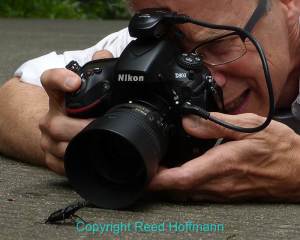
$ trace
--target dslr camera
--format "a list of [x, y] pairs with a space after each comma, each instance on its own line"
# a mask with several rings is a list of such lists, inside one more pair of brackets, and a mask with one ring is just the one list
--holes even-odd
[[82, 81], [80, 89], [73, 93], [65, 95], [66, 113], [72, 117], [85, 118], [95, 118], [95, 120], [72, 139], [66, 151], [65, 158], [65, 170], [70, 183], [81, 196], [97, 206], [103, 208], [116, 209], [126, 208], [136, 202], [142, 195], [148, 183], [157, 172], [159, 165], [163, 165], [168, 167], [177, 166], [202, 154], [215, 144], [215, 140], [200, 140], [188, 135], [182, 127], [182, 117], [191, 113], [188, 106], [196, 106], [207, 111], [222, 111], [223, 98], [221, 89], [216, 85], [208, 68], [204, 66], [201, 56], [183, 51], [177, 41], [179, 34], [172, 34], [176, 31], [175, 24], [168, 20], [169, 12], [155, 10], [137, 13], [131, 20], [129, 26], [130, 35], [135, 38], [126, 48], [119, 58], [103, 59], [89, 62], [83, 66], [74, 61], [70, 62], [66, 67], [79, 75]]

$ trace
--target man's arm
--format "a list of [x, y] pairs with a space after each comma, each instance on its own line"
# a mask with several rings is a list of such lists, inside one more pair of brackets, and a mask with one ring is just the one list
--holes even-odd
[[[49, 69], [62, 68], [73, 59], [82, 65], [89, 61], [103, 57], [118, 57], [132, 39], [129, 35], [127, 28], [109, 35], [94, 46], [84, 50], [76, 51], [67, 51], [62, 55], [58, 55], [54, 52], [38, 58], [29, 61], [25, 63], [16, 71], [15, 75], [21, 76], [25, 83], [18, 78], [13, 78], [0, 87], [0, 153], [8, 156], [13, 157], [25, 162], [46, 166], [50, 169], [61, 174], [63, 173], [63, 161], [62, 156], [69, 139], [63, 139], [62, 143], [59, 138], [65, 132], [70, 133], [69, 137], [73, 136], [77, 132], [86, 125], [87, 121], [73, 120], [66, 117], [56, 117], [60, 114], [63, 115], [63, 108], [56, 111], [49, 111], [49, 92], [51, 92], [51, 79], [47, 83], [49, 88], [47, 94], [44, 88], [35, 85], [40, 85], [40, 78], [42, 73]], [[72, 131], [66, 131], [66, 123], [69, 128], [70, 123], [74, 127]], [[59, 72], [61, 80], [68, 74]], [[60, 94], [64, 95], [64, 92], [55, 90], [55, 94]], [[114, 56], [106, 53], [111, 51]], [[109, 51], [102, 51], [102, 49], [108, 49]], [[64, 84], [61, 82], [57, 85]], [[64, 87], [60, 86], [60, 90]], [[27, 83], [37, 84], [32, 85]], [[57, 124], [60, 127], [56, 128]]]
[[48, 97], [43, 88], [21, 82], [19, 78], [13, 78], [0, 87], [0, 107], [1, 111], [0, 118], [0, 152], [4, 154], [18, 159], [25, 162], [45, 166], [44, 159], [44, 154], [40, 146], [41, 133], [39, 129], [39, 121], [48, 111], [49, 106]]

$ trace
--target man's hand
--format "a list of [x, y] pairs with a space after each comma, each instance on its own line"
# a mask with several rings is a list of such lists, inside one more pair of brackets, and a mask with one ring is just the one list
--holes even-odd
[[[260, 132], [251, 134], [240, 133], [226, 129], [209, 121], [204, 120], [194, 116], [183, 119], [183, 125], [186, 131], [191, 135], [200, 138], [221, 138], [232, 139], [233, 141], [219, 145], [211, 149], [201, 156], [186, 163], [179, 167], [168, 169], [162, 168], [152, 181], [149, 188], [154, 191], [163, 191], [170, 194], [173, 199], [180, 200], [193, 200], [197, 201], [206, 200], [221, 202], [248, 200], [279, 201], [300, 202], [300, 137], [291, 129], [285, 125], [278, 122], [274, 121], [264, 130]], [[213, 115], [221, 119], [239, 126], [243, 126], [252, 127], [262, 123], [265, 119], [259, 116], [252, 114], [244, 114], [231, 116], [219, 113], [213, 113]]]
[[[41, 79], [42, 84], [46, 91], [49, 97], [49, 111], [41, 120], [39, 126], [42, 134], [41, 141], [41, 147], [45, 154], [45, 163], [49, 169], [59, 174], [64, 175], [64, 162], [63, 158], [69, 141], [86, 126], [93, 120], [91, 119], [76, 119], [66, 116], [64, 109], [64, 96], [66, 92], [74, 92], [80, 87], [81, 81], [80, 77], [71, 71], [64, 69], [53, 69], [46, 71], [42, 74]], [[100, 58], [107, 58], [112, 57], [111, 53], [107, 51], [99, 51], [93, 56], [93, 60]]]

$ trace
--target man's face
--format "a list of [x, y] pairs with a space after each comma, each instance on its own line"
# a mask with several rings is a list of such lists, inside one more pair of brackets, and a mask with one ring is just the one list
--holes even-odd
[[[268, 94], [262, 67], [259, 57], [253, 45], [247, 40], [246, 42], [247, 52], [243, 57], [231, 63], [219, 66], [209, 67], [216, 81], [223, 89], [225, 106], [226, 110], [230, 113], [235, 114], [245, 112], [251, 112], [266, 116], [269, 107], [268, 100]], [[280, 1], [272, 1], [271, 9], [266, 16], [259, 20], [252, 33], [264, 48], [273, 82], [275, 100], [278, 106], [288, 107], [290, 103], [297, 94], [297, 87], [290, 87], [291, 90], [287, 90], [287, 84], [292, 85], [288, 81], [288, 76], [291, 71], [291, 64], [288, 35], [285, 16], [283, 12], [283, 7]], [[209, 1], [199, 0], [133, 0], [133, 9], [136, 11], [147, 8], [164, 8], [180, 13], [185, 14], [197, 19], [206, 21], [217, 24], [233, 25], [235, 26], [244, 27], [251, 16], [257, 5], [257, 1], [241, 0], [211, 0]], [[206, 29], [201, 27], [189, 24], [179, 26], [186, 36], [183, 45], [186, 51], [190, 51], [202, 42], [225, 33], [219, 30]]]

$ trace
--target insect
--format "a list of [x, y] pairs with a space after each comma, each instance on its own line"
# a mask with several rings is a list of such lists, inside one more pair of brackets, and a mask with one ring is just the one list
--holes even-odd
[[74, 217], [78, 218], [84, 222], [85, 222], [83, 219], [76, 215], [75, 214], [78, 210], [88, 205], [88, 202], [86, 201], [79, 201], [77, 202], [72, 204], [64, 208], [58, 210], [54, 212], [49, 216], [45, 222], [47, 224], [55, 224], [59, 222], [64, 221], [67, 219], [71, 219], [74, 220]]

